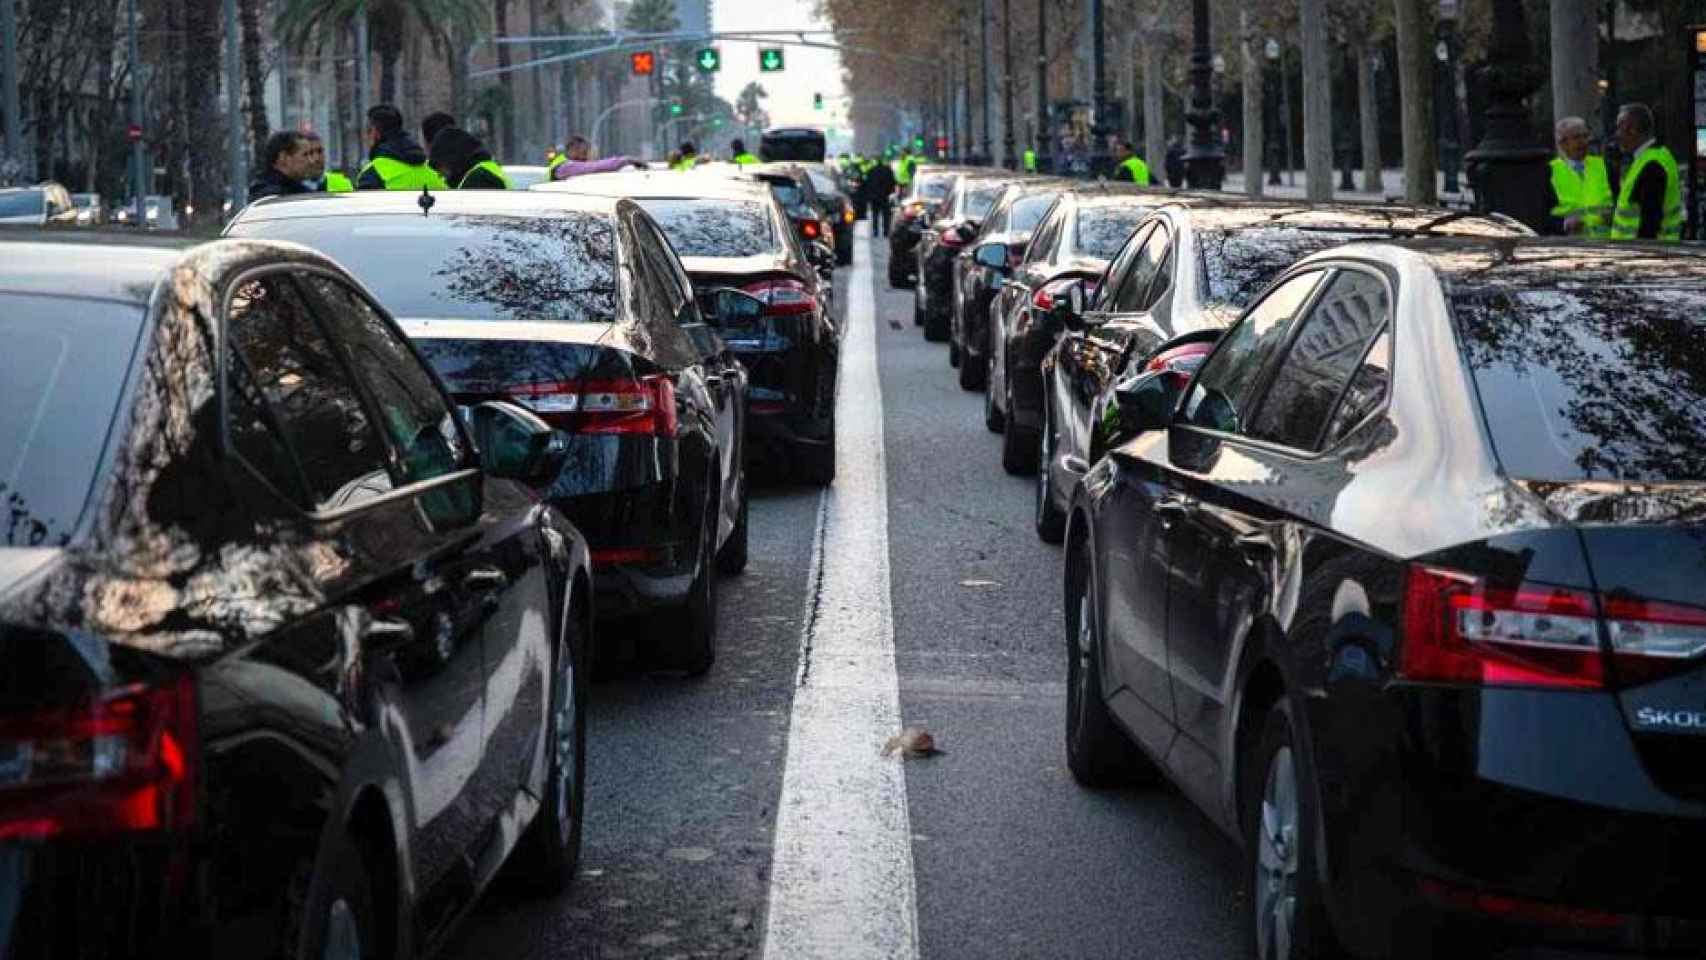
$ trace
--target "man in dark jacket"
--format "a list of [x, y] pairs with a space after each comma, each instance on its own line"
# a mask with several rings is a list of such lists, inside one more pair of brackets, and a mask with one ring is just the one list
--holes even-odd
[[265, 165], [249, 188], [248, 198], [250, 202], [266, 197], [316, 192], [306, 181], [317, 179], [320, 175], [310, 154], [312, 145], [309, 139], [300, 133], [290, 130], [280, 130], [272, 134], [265, 143], [262, 160]]
[[502, 190], [511, 188], [507, 176], [478, 138], [454, 125], [438, 130], [430, 146], [430, 165], [454, 190], [491, 189]]
[[897, 183], [892, 169], [888, 163], [878, 161], [866, 174], [863, 185], [863, 190], [872, 220], [872, 236], [887, 236], [889, 231], [891, 210], [890, 200]]
[[371, 159], [356, 177], [357, 190], [396, 190], [447, 189], [444, 181], [427, 164], [427, 152], [404, 130], [401, 112], [391, 104], [380, 104], [368, 109], [366, 136]]
[[421, 123], [422, 137], [422, 143], [426, 145], [430, 153], [431, 145], [441, 130], [458, 125], [453, 115], [443, 112], [434, 112], [423, 119]]

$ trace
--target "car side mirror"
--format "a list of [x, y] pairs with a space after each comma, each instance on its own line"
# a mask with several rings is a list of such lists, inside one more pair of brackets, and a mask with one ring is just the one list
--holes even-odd
[[986, 268], [1002, 272], [1006, 271], [1007, 248], [1005, 244], [997, 243], [986, 243], [975, 248], [973, 255], [974, 260], [977, 264]]
[[1049, 313], [1050, 320], [1057, 329], [1078, 330], [1083, 328], [1084, 324], [1083, 316], [1085, 303], [1082, 281], [1073, 281], [1064, 288], [1061, 296], [1056, 297]]
[[566, 439], [536, 415], [514, 404], [498, 401], [479, 403], [467, 412], [466, 419], [478, 450], [483, 471], [493, 477], [537, 483], [551, 479], [561, 467], [567, 448]]
[[1112, 389], [1114, 403], [1111, 409], [1117, 422], [1105, 425], [1111, 428], [1110, 443], [1118, 443], [1147, 431], [1163, 429], [1170, 425], [1181, 397], [1189, 381], [1188, 376], [1174, 370], [1158, 370], [1123, 379], [1116, 382]]
[[760, 318], [765, 308], [764, 302], [756, 297], [744, 291], [733, 288], [724, 287], [713, 290], [711, 299], [714, 305], [715, 315], [706, 319], [713, 325], [719, 327], [748, 327]]

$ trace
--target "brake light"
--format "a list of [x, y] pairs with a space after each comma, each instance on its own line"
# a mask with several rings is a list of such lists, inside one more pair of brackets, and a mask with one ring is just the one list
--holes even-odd
[[616, 434], [673, 437], [678, 427], [673, 380], [666, 374], [642, 376], [636, 380], [574, 380], [535, 382], [513, 385], [506, 389], [511, 397], [537, 414], [550, 425], [576, 434]]
[[752, 295], [765, 304], [764, 315], [769, 316], [809, 315], [816, 307], [815, 298], [803, 282], [790, 277], [778, 277], [756, 281], [741, 287], [742, 291]]
[[1604, 660], [1600, 645], [1596, 603], [1590, 593], [1570, 589], [1530, 585], [1513, 590], [1490, 587], [1479, 577], [1417, 564], [1406, 571], [1403, 605], [1403, 632], [1398, 671], [1403, 678], [1414, 681], [1571, 689], [1599, 689], [1605, 685]]
[[822, 233], [819, 223], [815, 220], [800, 220], [799, 224], [802, 234], [807, 240], [814, 240], [820, 237]]
[[1046, 312], [1052, 310], [1055, 306], [1066, 294], [1066, 290], [1078, 280], [1072, 278], [1063, 278], [1046, 283], [1035, 292], [1032, 298], [1032, 304], [1036, 309]]
[[91, 835], [186, 828], [195, 822], [200, 758], [194, 674], [185, 673], [162, 687], [132, 686], [99, 701], [0, 719], [0, 840]]
[[1191, 342], [1164, 351], [1151, 358], [1144, 368], [1145, 374], [1164, 370], [1175, 386], [1181, 389], [1198, 368], [1202, 365], [1215, 346], [1210, 342]]
[[1678, 670], [1692, 667], [1706, 651], [1706, 611], [1696, 607], [1615, 596], [1601, 597], [1617, 681], [1623, 686], [1639, 685], [1659, 679]]

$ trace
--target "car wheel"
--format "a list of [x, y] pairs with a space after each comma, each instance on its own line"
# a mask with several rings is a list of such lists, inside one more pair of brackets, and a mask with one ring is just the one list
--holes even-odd
[[717, 554], [716, 566], [719, 573], [727, 575], [735, 575], [743, 572], [748, 562], [748, 531], [749, 493], [743, 480], [740, 506], [736, 521], [729, 537]]
[[550, 714], [546, 742], [548, 766], [545, 792], [537, 815], [519, 841], [510, 870], [520, 881], [544, 894], [556, 893], [568, 888], [575, 875], [580, 854], [584, 809], [586, 672], [580, 656], [589, 646], [578, 611], [569, 611], [555, 655]]
[[1036, 449], [1039, 439], [1037, 432], [1020, 425], [1012, 419], [1013, 399], [1010, 386], [1004, 392], [1007, 416], [1003, 433], [1002, 454], [1002, 464], [1005, 471], [1011, 475], [1020, 476], [1026, 475], [1035, 469], [1038, 454]]
[[1313, 960], [1343, 955], [1331, 928], [1314, 861], [1316, 793], [1310, 772], [1300, 761], [1291, 705], [1283, 696], [1268, 714], [1262, 738], [1244, 770], [1245, 793], [1242, 813], [1247, 841], [1247, 867], [1253, 880], [1250, 937], [1257, 960]]
[[1052, 487], [1052, 461], [1055, 451], [1055, 438], [1046, 402], [1044, 427], [1038, 445], [1038, 461], [1035, 488], [1034, 526], [1037, 535], [1044, 543], [1057, 544], [1062, 543], [1066, 519], [1064, 513], [1055, 505]]
[[948, 361], [951, 368], [959, 368], [962, 364], [962, 358], [959, 346], [950, 335], [949, 340]]
[[932, 342], [943, 342], [949, 339], [948, 319], [939, 308], [927, 308], [924, 313], [924, 335], [926, 340]]
[[1088, 787], [1107, 787], [1154, 780], [1158, 774], [1154, 764], [1131, 743], [1116, 725], [1101, 694], [1100, 663], [1102, 643], [1096, 619], [1097, 598], [1095, 580], [1091, 570], [1087, 539], [1078, 539], [1068, 563], [1068, 592], [1065, 620], [1068, 660], [1066, 719], [1065, 731], [1068, 766], [1075, 780]]
[[717, 625], [715, 546], [718, 512], [717, 485], [713, 483], [705, 508], [705, 529], [702, 533], [697, 572], [690, 588], [687, 602], [678, 614], [679, 623], [676, 631], [682, 644], [681, 668], [691, 677], [703, 676], [714, 664], [716, 653]]
[[995, 405], [993, 377], [989, 375], [989, 370], [993, 365], [994, 361], [992, 357], [985, 357], [984, 395], [984, 418], [986, 428], [993, 433], [1002, 433], [1005, 427], [1005, 418], [1003, 412]]
[[926, 322], [923, 300], [923, 291], [920, 285], [913, 285], [913, 322], [916, 327], [924, 327]]
[[974, 391], [982, 389], [987, 378], [987, 363], [986, 358], [974, 356], [962, 350], [959, 368], [959, 385], [963, 390]]
[[360, 848], [353, 837], [342, 835], [335, 839], [326, 873], [307, 907], [306, 949], [302, 956], [324, 960], [360, 960], [385, 956], [384, 946], [380, 941], [372, 878]]

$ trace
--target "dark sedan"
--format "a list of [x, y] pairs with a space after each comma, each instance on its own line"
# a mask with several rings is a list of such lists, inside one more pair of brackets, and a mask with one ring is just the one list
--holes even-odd
[[1512, 239], [1354, 243], [1295, 265], [1229, 331], [1186, 387], [1156, 375], [1119, 387], [1122, 440], [1084, 478], [1068, 518], [1064, 606], [1068, 658], [1067, 761], [1081, 783], [1104, 784], [1165, 775], [1246, 849], [1250, 932], [1258, 956], [1459, 956], [1522, 945], [1647, 955], [1706, 952], [1706, 776], [1706, 543], [1701, 524], [1706, 486], [1706, 259], [1671, 249]]
[[415, 957], [431, 953], [507, 860], [532, 885], [558, 889], [575, 877], [583, 815], [585, 675], [580, 666], [592, 611], [587, 549], [573, 527], [528, 488], [562, 454], [548, 427], [523, 409], [491, 402], [460, 413], [388, 315], [333, 262], [294, 245], [222, 240], [186, 252], [111, 246], [0, 244], [0, 464], [6, 464], [7, 518], [0, 527], [0, 803], [0, 954], [18, 960], [71, 957]]
[[375, 292], [462, 401], [505, 399], [523, 405], [560, 431], [569, 445], [564, 465], [543, 487], [591, 542], [600, 614], [655, 613], [662, 629], [651, 631], [661, 660], [696, 675], [710, 669], [716, 653], [716, 577], [719, 557], [730, 572], [744, 565], [746, 496], [744, 449], [745, 371], [720, 337], [706, 325], [679, 261], [651, 218], [632, 201], [523, 191], [442, 192], [424, 216], [415, 194], [373, 192], [276, 198], [252, 204], [227, 228], [230, 235], [293, 240], [331, 254]]
[[988, 331], [989, 308], [1011, 270], [1021, 262], [1032, 232], [1059, 194], [1070, 186], [1070, 180], [1030, 179], [1009, 184], [985, 219], [975, 239], [954, 259], [950, 362], [959, 368], [959, 385], [966, 390], [982, 390], [987, 373]]
[[[767, 185], [740, 178], [702, 177], [667, 172], [599, 175], [566, 180], [540, 190], [633, 198], [655, 219], [679, 256], [698, 294], [702, 309], [724, 342], [745, 367], [749, 378], [747, 434], [751, 453], [816, 484], [829, 484], [835, 475], [834, 402], [840, 340], [828, 304], [828, 282], [820, 279]], [[762, 301], [756, 315], [743, 318], [717, 316], [717, 290], [733, 287]]]
[[[738, 173], [768, 184], [775, 193], [776, 198], [795, 227], [802, 244], [818, 244], [833, 252], [835, 242], [831, 203], [819, 194], [808, 171], [798, 164], [770, 164], [750, 165], [738, 168]], [[833, 261], [828, 265], [833, 268]]]
[[841, 186], [831, 167], [821, 164], [803, 166], [811, 181], [819, 202], [820, 213], [831, 223], [836, 264], [840, 266], [850, 265], [853, 260], [853, 239], [856, 219], [853, 203]]
[[977, 172], [972, 168], [958, 168], [939, 165], [920, 165], [914, 172], [912, 184], [898, 197], [889, 232], [888, 283], [894, 289], [910, 289], [916, 281], [915, 249], [923, 233], [935, 217], [943, 201], [959, 178], [969, 172]]
[[1023, 475], [1035, 470], [1042, 418], [1041, 363], [1063, 329], [1060, 309], [1067, 301], [1068, 292], [1085, 279], [1098, 277], [1138, 224], [1163, 201], [1164, 196], [1140, 188], [1105, 185], [1076, 188], [1062, 193], [1033, 232], [1022, 259], [990, 305], [984, 419], [989, 430], [1003, 432], [1002, 465], [1008, 473]]
[[928, 229], [924, 231], [915, 247], [916, 277], [914, 288], [914, 322], [922, 327], [925, 338], [931, 341], [949, 341], [954, 293], [953, 265], [959, 254], [968, 248], [985, 218], [1005, 188], [1015, 180], [1012, 175], [966, 175], [954, 185]]
[[1523, 225], [1500, 216], [1475, 216], [1424, 208], [1286, 204], [1192, 196], [1156, 211], [1133, 235], [1097, 281], [1085, 281], [1087, 306], [1082, 315], [1063, 312], [1064, 332], [1042, 366], [1044, 404], [1035, 500], [1035, 528], [1044, 541], [1059, 542], [1073, 487], [1101, 452], [1096, 429], [1108, 386], [1126, 372], [1147, 367], [1172, 369], [1184, 376], [1208, 351], [1220, 331], [1283, 270], [1304, 256], [1350, 241], [1434, 234], [1497, 237], [1532, 235]]

